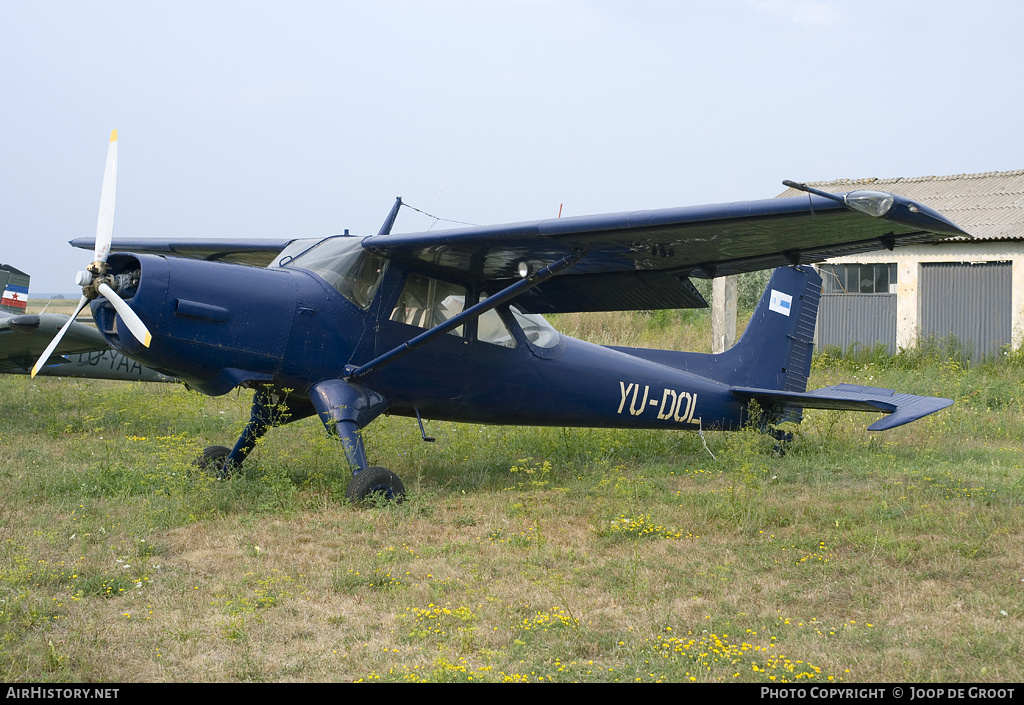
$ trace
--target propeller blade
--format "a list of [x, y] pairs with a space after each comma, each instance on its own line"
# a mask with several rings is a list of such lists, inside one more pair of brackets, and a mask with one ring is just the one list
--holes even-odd
[[38, 372], [47, 362], [71, 325], [79, 314], [89, 302], [88, 297], [82, 296], [77, 308], [43, 352], [31, 371], [31, 377], [35, 377]]
[[147, 348], [151, 345], [151, 335], [146, 326], [129, 305], [120, 298], [117, 293], [106, 284], [100, 283], [97, 289], [113, 306], [127, 326], [132, 335]]
[[94, 261], [106, 262], [111, 246], [115, 206], [117, 167], [117, 131], [113, 130], [110, 137], [101, 193], [94, 253]]

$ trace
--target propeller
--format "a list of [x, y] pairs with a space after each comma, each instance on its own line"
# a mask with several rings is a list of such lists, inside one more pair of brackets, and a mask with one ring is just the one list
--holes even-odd
[[134, 337], [147, 348], [151, 342], [151, 335], [140, 318], [116, 292], [119, 285], [118, 279], [108, 274], [107, 260], [111, 245], [115, 205], [117, 161], [117, 131], [113, 130], [110, 137], [101, 193], [94, 252], [94, 261], [76, 277], [76, 284], [82, 287], [82, 296], [75, 311], [43, 352], [31, 372], [32, 378], [45, 365], [76, 318], [90, 301], [101, 296], [111, 304]]

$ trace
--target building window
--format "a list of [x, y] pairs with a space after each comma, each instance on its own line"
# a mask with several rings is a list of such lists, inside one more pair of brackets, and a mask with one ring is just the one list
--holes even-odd
[[867, 294], [887, 294], [896, 292], [897, 276], [897, 265], [893, 263], [877, 264], [824, 264], [819, 267], [823, 282], [822, 292], [826, 294], [856, 293]]

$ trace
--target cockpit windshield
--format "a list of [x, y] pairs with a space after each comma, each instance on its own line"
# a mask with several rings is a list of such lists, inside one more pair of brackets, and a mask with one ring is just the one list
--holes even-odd
[[302, 268], [317, 274], [349, 300], [364, 309], [368, 307], [378, 286], [383, 268], [384, 258], [368, 251], [361, 246], [361, 238], [341, 236], [327, 239], [291, 258], [282, 257], [279, 261], [279, 266]]

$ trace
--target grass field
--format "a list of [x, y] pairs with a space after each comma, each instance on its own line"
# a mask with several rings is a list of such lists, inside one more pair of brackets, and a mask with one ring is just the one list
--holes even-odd
[[[222, 483], [193, 469], [191, 461], [206, 444], [231, 445], [248, 416], [248, 393], [207, 398], [175, 386], [0, 376], [0, 681], [457, 681], [1024, 682], [1024, 421], [1024, 361], [1012, 356], [998, 363], [970, 366], [932, 354], [856, 360], [817, 357], [811, 387], [845, 381], [953, 397], [956, 405], [916, 423], [877, 435], [864, 430], [875, 415], [809, 411], [784, 458], [759, 434], [542, 429], [427, 423], [436, 444], [421, 443], [414, 420], [383, 417], [366, 431], [370, 459], [402, 476], [410, 493], [403, 504], [352, 508], [342, 499], [349, 476], [340, 451], [312, 419], [270, 432], [239, 476]], [[557, 327], [604, 342], [697, 348], [707, 343], [706, 317], [561, 317]]]

